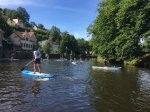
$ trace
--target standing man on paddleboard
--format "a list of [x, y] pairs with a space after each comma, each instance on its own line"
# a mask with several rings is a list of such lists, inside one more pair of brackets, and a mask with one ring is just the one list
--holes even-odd
[[33, 53], [34, 67], [34, 74], [36, 71], [36, 65], [37, 65], [39, 73], [41, 73], [40, 64], [41, 54], [39, 50], [38, 49], [37, 47]]

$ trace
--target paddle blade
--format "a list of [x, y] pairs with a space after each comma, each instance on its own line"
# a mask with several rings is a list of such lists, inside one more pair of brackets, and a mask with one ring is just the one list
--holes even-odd
[[19, 70], [23, 71], [25, 68], [26, 67], [23, 67]]

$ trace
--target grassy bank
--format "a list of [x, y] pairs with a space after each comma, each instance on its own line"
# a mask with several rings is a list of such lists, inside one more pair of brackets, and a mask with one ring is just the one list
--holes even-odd
[[[125, 60], [123, 63], [126, 65], [131, 65], [140, 67], [149, 68], [150, 68], [150, 53], [149, 53], [145, 55], [144, 56], [132, 59], [128, 60]], [[105, 60], [100, 56], [98, 56], [97, 59], [98, 62], [102, 62]], [[114, 63], [116, 63], [115, 61]], [[112, 63], [113, 63], [113, 62], [112, 61]]]
[[124, 61], [124, 64], [133, 65], [140, 67], [150, 68], [150, 53], [148, 54], [147, 54], [141, 57], [130, 60], [128, 60]]

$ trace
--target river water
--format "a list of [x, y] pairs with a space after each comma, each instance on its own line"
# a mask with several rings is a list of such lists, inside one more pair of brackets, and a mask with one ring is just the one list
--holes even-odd
[[[91, 66], [104, 66], [92, 59], [90, 60], [86, 60], [76, 65], [71, 64], [68, 60], [63, 62], [55, 60], [46, 60], [41, 63], [42, 72], [56, 74], [56, 78], [48, 80], [40, 80], [30, 77], [25, 76], [20, 73], [20, 68], [31, 60], [25, 60], [8, 62], [0, 62], [0, 112], [150, 112], [150, 70], [141, 68], [137, 68], [132, 66], [125, 66], [120, 70], [116, 71], [100, 70], [93, 70]], [[33, 66], [32, 64], [26, 69], [33, 70]]]

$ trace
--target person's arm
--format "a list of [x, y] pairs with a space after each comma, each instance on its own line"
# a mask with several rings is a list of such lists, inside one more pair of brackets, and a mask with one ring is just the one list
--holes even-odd
[[33, 60], [35, 60], [34, 50], [33, 53]]
[[39, 50], [40, 56], [41, 59], [42, 57], [41, 56], [41, 52]]

